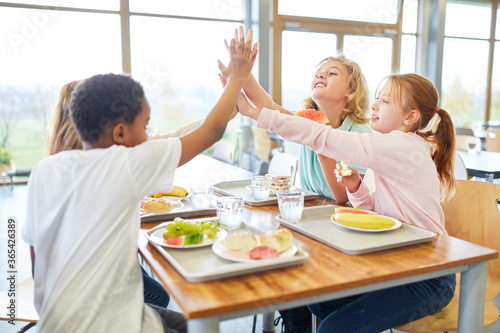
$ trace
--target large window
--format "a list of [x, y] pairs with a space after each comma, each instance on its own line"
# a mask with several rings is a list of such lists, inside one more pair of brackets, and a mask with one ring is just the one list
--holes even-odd
[[19, 168], [31, 167], [46, 154], [46, 130], [50, 115], [56, 103], [60, 89], [65, 83], [84, 78], [96, 73], [121, 72], [120, 19], [117, 14], [108, 14], [14, 8], [0, 8], [0, 31], [5, 32], [0, 42], [0, 114], [0, 145], [12, 151], [15, 164]]
[[[427, 6], [436, 2], [413, 0], [380, 1], [376, 0], [268, 0], [187, 0], [183, 1], [127, 0], [0, 0], [0, 49], [0, 145], [12, 151], [17, 168], [30, 168], [45, 155], [46, 129], [61, 87], [66, 83], [96, 74], [129, 72], [144, 86], [152, 107], [151, 129], [158, 133], [174, 130], [179, 126], [205, 116], [223, 92], [218, 77], [217, 58], [227, 63], [228, 59], [223, 40], [231, 38], [234, 28], [241, 24], [254, 27], [259, 44], [259, 57], [254, 73], [277, 102], [292, 110], [300, 109], [300, 101], [310, 95], [313, 71], [319, 61], [340, 51], [360, 64], [370, 89], [370, 98], [381, 79], [393, 72], [426, 71], [441, 93], [441, 105], [450, 111], [456, 125], [461, 126], [469, 122], [500, 119], [500, 35], [499, 0], [447, 0], [444, 13], [435, 14], [436, 7], [429, 11]], [[238, 118], [230, 123], [224, 139], [236, 143], [236, 128], [241, 123]], [[430, 30], [428, 46], [423, 28]]]
[[[215, 104], [222, 91], [222, 86], [218, 76], [217, 58], [227, 64], [228, 58], [223, 40], [232, 38], [234, 29], [243, 23], [243, 7], [241, 0], [205, 0], [177, 2], [140, 1], [130, 0], [129, 9], [120, 7], [120, 0], [66, 0], [28, 1], [10, 1], [0, 6], [0, 29], [2, 33], [0, 59], [0, 145], [13, 153], [13, 159], [18, 169], [30, 168], [46, 154], [47, 125], [58, 98], [61, 87], [67, 83], [101, 73], [120, 73], [131, 70], [131, 75], [143, 85], [152, 107], [151, 129], [159, 133], [170, 131], [193, 120], [203, 118]], [[235, 129], [240, 122], [236, 119], [231, 121], [224, 139], [236, 142]], [[129, 23], [122, 18], [130, 17]]]
[[[487, 106], [490, 100], [490, 119], [494, 119], [499, 117], [498, 105], [499, 77], [494, 70], [488, 75], [491, 62], [493, 68], [499, 68], [498, 56], [490, 60], [490, 52], [495, 47], [495, 54], [499, 53], [497, 49], [499, 42], [491, 43], [490, 36], [492, 16], [492, 3], [485, 1], [455, 1], [448, 1], [446, 8], [445, 33], [443, 52], [442, 80], [441, 89], [441, 106], [450, 112], [456, 126], [464, 126], [484, 121], [488, 110]], [[467, 17], [467, 24], [464, 24], [464, 17]]]

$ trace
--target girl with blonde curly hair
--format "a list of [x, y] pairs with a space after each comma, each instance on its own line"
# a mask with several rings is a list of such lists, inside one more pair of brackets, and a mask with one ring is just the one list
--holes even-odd
[[[315, 68], [313, 79], [311, 85], [311, 97], [302, 101], [301, 105], [305, 110], [310, 109], [324, 112], [329, 121], [327, 125], [337, 129], [362, 133], [371, 132], [369, 124], [369, 100], [367, 84], [358, 64], [342, 55], [335, 57], [329, 57], [322, 59]], [[299, 173], [301, 187], [327, 197], [334, 199], [339, 203], [344, 203], [348, 201], [345, 187], [337, 182], [334, 172], [337, 161], [336, 160], [314, 152], [307, 146], [300, 146]], [[265, 107], [288, 114], [294, 114], [274, 102], [271, 97], [259, 84], [252, 75], [242, 90], [257, 108]], [[352, 164], [348, 164], [350, 168], [356, 168], [362, 176], [366, 172], [366, 168]]]

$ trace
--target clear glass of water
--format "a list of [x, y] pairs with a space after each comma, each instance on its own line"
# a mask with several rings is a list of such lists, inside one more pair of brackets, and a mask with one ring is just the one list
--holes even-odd
[[296, 223], [300, 222], [304, 206], [304, 192], [296, 191], [290, 192], [278, 192], [277, 194], [279, 210], [281, 215], [281, 218], [286, 221], [292, 223]]
[[252, 191], [254, 196], [256, 200], [265, 200], [269, 198], [271, 187], [271, 179], [267, 177], [263, 176], [255, 176], [251, 178], [252, 186]]
[[217, 215], [219, 219], [220, 224], [224, 225], [226, 229], [233, 230], [240, 228], [243, 213], [244, 203], [243, 198], [235, 197], [216, 197], [217, 209]]
[[194, 209], [207, 209], [211, 207], [213, 188], [211, 187], [209, 188], [191, 188], [191, 193], [190, 191], [192, 204]]

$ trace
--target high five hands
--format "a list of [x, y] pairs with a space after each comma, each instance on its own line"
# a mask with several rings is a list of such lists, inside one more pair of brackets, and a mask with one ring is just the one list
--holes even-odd
[[[255, 59], [258, 51], [257, 43], [251, 48], [253, 32], [250, 28], [248, 32], [247, 40], [245, 43], [244, 30], [241, 25], [239, 29], [235, 29], [235, 35], [230, 44], [225, 39], [224, 42], [231, 57], [245, 53], [245, 51]], [[241, 92], [237, 104], [236, 111], [231, 118], [235, 116], [236, 112], [240, 112], [242, 115], [257, 119], [260, 113], [260, 109], [255, 108], [251, 106], [243, 92]], [[219, 77], [224, 88], [230, 78], [231, 62], [227, 68], [219, 59], [218, 61], [218, 66], [221, 73]], [[248, 78], [248, 75], [245, 79], [245, 82]]]

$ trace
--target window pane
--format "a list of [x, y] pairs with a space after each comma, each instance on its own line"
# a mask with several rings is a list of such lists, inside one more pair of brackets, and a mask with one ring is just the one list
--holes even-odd
[[336, 35], [321, 33], [298, 32], [284, 31], [282, 35], [282, 106], [290, 110], [300, 110], [300, 102], [304, 99], [310, 97], [311, 89], [311, 84], [317, 64], [323, 59], [329, 56], [334, 56], [337, 54], [336, 49], [337, 40]]
[[488, 57], [488, 41], [482, 41], [446, 38], [444, 44], [443, 65], [441, 95], [441, 101], [440, 106], [449, 111], [454, 121], [455, 126], [462, 126], [466, 123], [472, 121], [482, 120], [484, 117], [486, 94], [486, 84]]
[[355, 36], [350, 35], [344, 37], [344, 51], [346, 56], [357, 62], [361, 67], [367, 82], [371, 99], [374, 97], [375, 91], [381, 80], [392, 72], [392, 50], [393, 44], [391, 38], [381, 37]]
[[171, 1], [145, 0], [130, 0], [130, 10], [133, 12], [138, 12], [164, 14], [181, 16], [202, 17], [224, 19], [242, 20], [243, 18], [242, 0], [193, 0]]
[[[210, 22], [176, 19], [156, 18], [133, 16], [131, 20], [131, 43], [132, 73], [135, 79], [141, 82], [145, 89], [147, 97], [151, 105], [151, 117], [150, 126], [156, 133], [163, 133], [174, 130], [181, 126], [198, 119], [204, 118], [218, 100], [222, 92], [222, 86], [218, 76], [219, 70], [217, 64], [218, 58], [227, 66], [229, 58], [223, 41], [231, 39], [238, 24], [234, 23]], [[151, 31], [182, 31], [182, 34], [161, 34], [153, 43], [151, 39], [143, 37], [150, 35]], [[226, 134], [236, 143], [236, 137], [233, 129], [237, 127], [239, 122], [233, 119], [228, 127]]]
[[498, 40], [500, 40], [500, 7], [497, 11], [496, 22], [496, 31], [495, 38]]
[[402, 38], [401, 46], [400, 73], [415, 73], [416, 53], [416, 42], [417, 40], [415, 35], [403, 35]]
[[2, 2], [27, 4], [36, 5], [56, 6], [63, 7], [82, 8], [91, 9], [114, 10], [119, 10], [120, 6], [120, 0], [46, 0], [42, 1], [38, 0], [2, 0]]
[[495, 42], [495, 50], [493, 66], [492, 86], [491, 97], [492, 95], [490, 114], [490, 120], [500, 120], [500, 42]]
[[[456, 1], [448, 1], [446, 8], [445, 31], [446, 36], [468, 37], [475, 38], [489, 38], [491, 17], [491, 5], [488, 3], [484, 3], [478, 2], [471, 5], [471, 2], [463, 3]], [[467, 21], [463, 21], [465, 17]]]
[[379, 23], [397, 23], [398, 4], [402, 0], [384, 1], [362, 0], [311, 0], [307, 1], [299, 0], [280, 0], [278, 4], [278, 13], [281, 15], [288, 15], [310, 17], [345, 20], [370, 22]]
[[405, 0], [403, 3], [403, 10], [402, 33], [416, 33], [417, 31], [418, 8], [418, 0]]
[[[120, 20], [118, 15], [67, 12], [9, 8], [3, 8], [0, 12], [0, 31], [6, 31], [5, 38], [0, 41], [0, 91], [0, 138], [8, 137], [6, 147], [13, 152], [17, 168], [30, 168], [45, 155], [46, 129], [50, 114], [55, 105], [61, 88], [65, 83], [84, 78], [97, 73], [121, 72]], [[5, 125], [10, 126], [10, 130], [5, 131]]]

